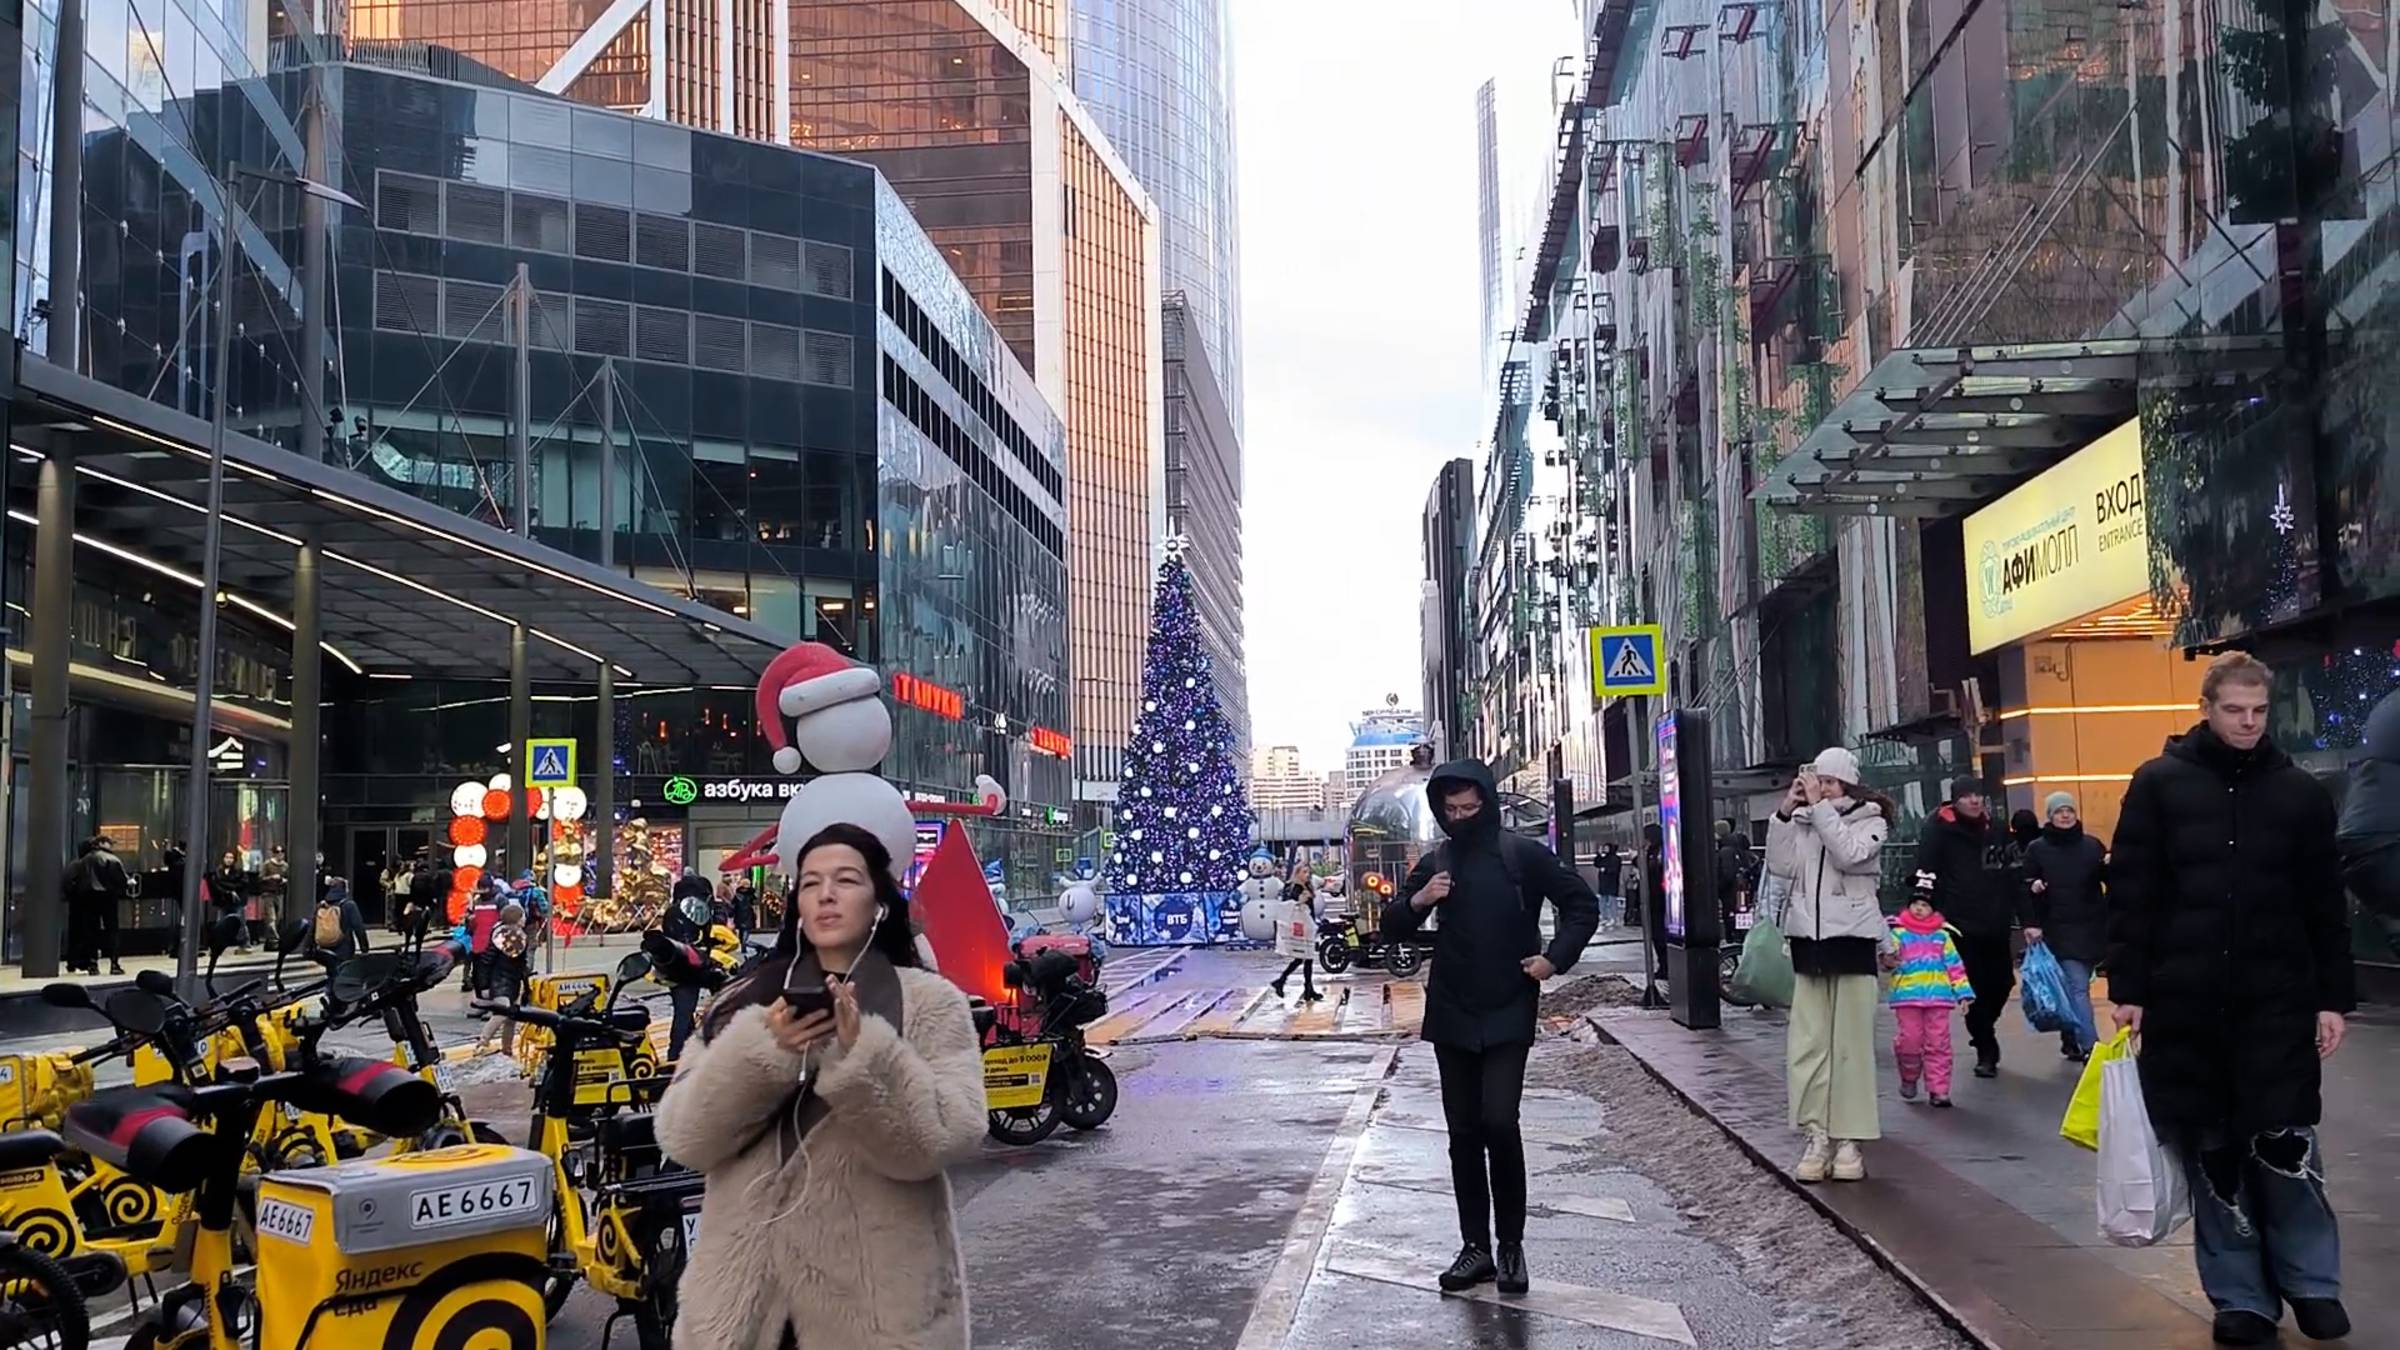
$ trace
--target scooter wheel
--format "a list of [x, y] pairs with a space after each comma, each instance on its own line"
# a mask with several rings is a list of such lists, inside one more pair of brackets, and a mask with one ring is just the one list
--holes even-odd
[[1383, 964], [1387, 973], [1395, 978], [1407, 978], [1418, 970], [1422, 962], [1422, 956], [1414, 945], [1404, 941], [1395, 941], [1386, 946], [1383, 955]]
[[1066, 1097], [1060, 1108], [1060, 1114], [1066, 1124], [1080, 1132], [1096, 1129], [1108, 1120], [1118, 1103], [1118, 1084], [1112, 1069], [1104, 1061], [1087, 1055], [1081, 1058], [1070, 1071]]
[[1321, 941], [1317, 949], [1318, 961], [1327, 974], [1340, 974], [1348, 969], [1352, 960], [1352, 954], [1348, 944], [1337, 939], [1329, 938]]
[[1021, 1147], [1038, 1144], [1055, 1132], [1061, 1122], [1059, 1111], [1055, 1103], [1046, 1100], [1034, 1106], [990, 1111], [986, 1132], [1001, 1143]]
[[85, 1299], [72, 1277], [51, 1258], [19, 1246], [0, 1250], [0, 1323], [14, 1328], [9, 1345], [55, 1347], [59, 1350], [84, 1350], [91, 1334]]

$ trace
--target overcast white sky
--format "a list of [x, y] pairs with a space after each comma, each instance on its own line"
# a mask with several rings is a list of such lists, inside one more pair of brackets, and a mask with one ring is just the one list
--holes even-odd
[[1479, 407], [1474, 92], [1485, 78], [1499, 77], [1504, 224], [1521, 235], [1547, 168], [1550, 63], [1576, 48], [1573, 0], [1232, 0], [1241, 205], [1246, 399], [1245, 580], [1247, 659], [1255, 743], [1299, 745], [1310, 768], [1337, 768], [1351, 718], [1391, 693], [1419, 705], [1420, 514], [1440, 464], [1458, 455], [1480, 462], [1489, 427]]

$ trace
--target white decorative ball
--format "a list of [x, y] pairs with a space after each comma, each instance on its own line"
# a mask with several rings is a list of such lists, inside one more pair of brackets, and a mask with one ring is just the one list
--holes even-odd
[[481, 783], [467, 782], [456, 788], [450, 800], [451, 807], [455, 816], [480, 818], [483, 814], [482, 805], [484, 796], [487, 790]]
[[1159, 863], [1163, 862], [1163, 852], [1154, 850], [1149, 854], [1149, 860], [1154, 863]]
[[482, 867], [486, 865], [488, 856], [485, 846], [479, 844], [456, 846], [453, 853], [454, 865], [461, 867]]
[[1163, 753], [1165, 746], [1164, 741], [1152, 741], [1152, 751], [1155, 753]]
[[1180, 872], [1180, 879], [1183, 884], [1190, 884], [1193, 879], [1192, 873], [1188, 871]]
[[1222, 817], [1224, 808], [1220, 805], [1210, 807], [1212, 817]]
[[1070, 923], [1085, 923], [1096, 917], [1100, 909], [1099, 897], [1094, 886], [1087, 882], [1080, 882], [1066, 889], [1061, 898], [1061, 917]]
[[505, 792], [511, 790], [512, 782], [509, 774], [504, 772], [494, 775], [488, 782], [488, 789]]
[[1177, 807], [1170, 805], [1163, 808], [1163, 814], [1165, 818], [1172, 819], [1176, 817], [1177, 813]]
[[1191, 677], [1187, 677], [1184, 682], [1185, 688], [1192, 688], [1196, 687], [1196, 678]]
[[578, 864], [561, 864], [553, 868], [552, 878], [554, 885], [563, 888], [579, 886], [583, 880], [583, 868]]
[[1188, 718], [1184, 724], [1184, 729], [1188, 731], [1192, 731], [1196, 730], [1196, 721]]
[[1200, 837], [1200, 830], [1196, 827], [1189, 827], [1186, 833], [1188, 838], [1196, 840]]
[[1142, 830], [1137, 828], [1128, 832], [1128, 837], [1137, 842], [1143, 839], [1144, 833]]
[[583, 819], [588, 812], [588, 795], [579, 787], [568, 786], [557, 789], [549, 795], [549, 806], [553, 818], [560, 821], [573, 822]]
[[1140, 790], [1140, 795], [1145, 798], [1152, 796], [1152, 789], [1146, 786]]
[[1156, 711], [1157, 705], [1154, 700], [1145, 700], [1142, 704], [1144, 711]]

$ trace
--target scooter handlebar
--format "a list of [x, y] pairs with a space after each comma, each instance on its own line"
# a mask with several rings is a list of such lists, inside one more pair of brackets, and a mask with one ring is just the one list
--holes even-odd
[[633, 1046], [645, 1039], [643, 1035], [594, 1019], [565, 1015], [545, 1009], [525, 1007], [501, 1001], [477, 1000], [471, 1005], [478, 1011], [557, 1032], [571, 1030], [577, 1033], [612, 1040], [622, 1045]]

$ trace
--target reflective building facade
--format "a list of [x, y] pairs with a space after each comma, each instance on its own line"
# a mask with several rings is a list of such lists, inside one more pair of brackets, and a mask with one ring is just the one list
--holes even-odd
[[1182, 294], [1239, 429], [1243, 405], [1238, 183], [1233, 111], [1232, 40], [1228, 0], [1067, 0], [1071, 11], [1071, 69], [1075, 90], [1157, 206], [1161, 225], [1164, 289]]
[[1164, 302], [1166, 402], [1166, 491], [1169, 530], [1189, 541], [1185, 552], [1217, 696], [1235, 736], [1237, 753], [1247, 754], [1252, 743], [1245, 656], [1241, 536], [1243, 479], [1239, 444], [1223, 394], [1182, 294], [1170, 292]]
[[[1064, 434], [1057, 413], [872, 167], [597, 109], [534, 93], [473, 61], [407, 44], [357, 44], [358, 54], [415, 68], [352, 63], [323, 68], [330, 182], [365, 206], [330, 208], [325, 407], [311, 407], [300, 376], [301, 213], [253, 187], [240, 202], [227, 416], [235, 429], [298, 449], [303, 422], [326, 418], [325, 457], [375, 482], [499, 525], [528, 500], [535, 539], [789, 636], [831, 642], [924, 696], [896, 699], [890, 775], [907, 790], [960, 798], [987, 772], [1009, 789], [1011, 819], [976, 829], [978, 848], [1027, 893], [1047, 882], [1070, 802]], [[83, 162], [85, 374], [205, 418], [216, 371], [211, 305], [226, 172], [234, 161], [288, 173], [302, 163], [301, 72], [219, 62], [201, 84], [171, 58], [231, 41], [221, 20], [204, 32], [171, 1], [133, 49], [169, 53], [167, 80], [137, 62], [118, 79], [127, 38], [91, 47]], [[425, 840], [414, 816], [508, 740], [506, 689], [472, 681], [348, 679], [329, 671], [324, 786], [328, 869], [347, 875], [369, 849], [397, 858]], [[666, 782], [772, 778], [747, 687], [619, 684], [614, 715], [620, 800], [678, 819]], [[218, 708], [250, 718], [217, 790], [250, 794], [214, 813], [254, 853], [280, 838], [291, 662], [245, 615], [229, 611], [219, 651]], [[188, 731], [124, 721], [160, 708], [98, 697], [78, 730], [76, 823], [139, 819], [143, 868], [180, 812], [171, 765], [188, 752]], [[77, 662], [163, 690], [191, 683], [190, 607], [131, 567], [93, 566], [77, 600]], [[588, 690], [537, 692], [533, 733], [594, 742], [596, 703]], [[753, 833], [770, 800], [689, 815], [696, 862]], [[524, 276], [530, 482], [514, 471], [515, 279]], [[21, 213], [47, 200], [47, 136], [20, 127]], [[17, 276], [45, 289], [46, 231], [16, 242]], [[25, 541], [8, 540], [7, 599], [24, 595]], [[25, 38], [29, 69], [48, 65], [47, 25]], [[30, 472], [10, 475], [10, 505], [31, 507]], [[41, 336], [30, 306], [14, 306], [21, 336]], [[495, 676], [508, 668], [505, 641], [487, 653]]]

